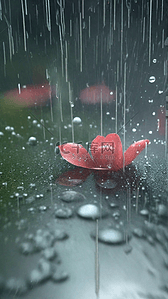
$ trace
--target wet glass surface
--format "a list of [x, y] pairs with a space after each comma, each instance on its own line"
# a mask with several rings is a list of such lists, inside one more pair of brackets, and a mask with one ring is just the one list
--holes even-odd
[[[163, 0], [135, 1], [114, 0], [106, 1], [47, 0], [43, 1], [18, 0], [8, 1], [0, 0], [0, 7], [0, 179], [0, 298], [39, 298], [76, 299], [97, 298], [102, 299], [120, 298], [141, 298], [166, 299], [168, 295], [167, 271], [168, 267], [168, 242], [167, 223], [168, 219], [167, 144], [167, 110], [166, 104], [167, 88], [167, 53], [168, 39], [167, 2]], [[101, 145], [95, 139], [97, 135], [107, 136], [112, 133], [119, 134], [122, 146], [117, 144], [116, 137], [106, 141], [100, 138]], [[137, 140], [149, 140], [149, 144], [141, 142], [142, 152], [135, 158], [138, 152], [131, 154]], [[68, 162], [62, 156], [61, 149], [67, 150], [65, 143], [74, 143], [68, 146], [71, 155]], [[123, 153], [132, 145], [130, 153], [123, 161]], [[86, 149], [88, 155], [82, 150], [82, 146]], [[116, 156], [116, 147], [120, 153]]]

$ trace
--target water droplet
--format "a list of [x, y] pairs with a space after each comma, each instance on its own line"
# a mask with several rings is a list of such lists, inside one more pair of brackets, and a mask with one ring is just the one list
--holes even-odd
[[133, 127], [132, 132], [136, 132], [136, 128], [134, 128]]
[[141, 238], [144, 237], [144, 234], [142, 229], [140, 228], [136, 228], [133, 230], [133, 234], [137, 237]]
[[6, 125], [5, 130], [10, 132], [13, 131], [14, 131], [14, 127], [7, 126]]
[[29, 279], [30, 283], [31, 286], [36, 285], [40, 283], [44, 280], [44, 276], [43, 275], [40, 271], [41, 270], [35, 269], [31, 271]]
[[168, 208], [163, 204], [159, 204], [157, 208], [158, 215], [164, 217], [168, 217]]
[[28, 203], [33, 203], [31, 202], [35, 201], [35, 196], [31, 196], [27, 198], [25, 198], [26, 203], [27, 202]]
[[53, 260], [56, 256], [57, 255], [56, 251], [54, 247], [50, 247], [48, 248], [47, 248], [42, 251], [42, 255], [45, 259], [49, 260]]
[[33, 137], [33, 136], [28, 139], [28, 144], [32, 146], [33, 146], [37, 145], [37, 141], [36, 137]]
[[126, 244], [124, 248], [124, 252], [127, 254], [131, 253], [133, 248], [132, 247], [130, 244]]
[[30, 254], [34, 252], [34, 247], [32, 243], [28, 242], [24, 242], [20, 244], [20, 250], [22, 254], [26, 255]]
[[65, 231], [58, 229], [54, 230], [52, 233], [54, 236], [55, 240], [63, 240], [68, 238], [68, 235]]
[[33, 124], [37, 124], [37, 120], [33, 120], [32, 124], [33, 122]]
[[35, 212], [35, 208], [34, 207], [30, 207], [28, 210], [28, 212], [33, 213]]
[[157, 59], [153, 59], [153, 63], [156, 63], [157, 61]]
[[73, 213], [71, 209], [69, 208], [59, 208], [61, 209], [57, 209], [55, 212], [55, 216], [59, 218], [67, 218], [71, 217]]
[[91, 204], [87, 204], [82, 206], [78, 209], [78, 212], [77, 212], [80, 217], [91, 219], [95, 219], [100, 217], [101, 215], [100, 216], [100, 211], [98, 207], [95, 205]]
[[85, 196], [80, 193], [75, 191], [69, 190], [70, 191], [65, 191], [60, 194], [59, 197], [62, 200], [66, 202], [70, 202], [75, 201], [85, 200], [86, 199]]
[[121, 217], [120, 216], [120, 212], [118, 211], [115, 212], [111, 215], [115, 218]]
[[57, 268], [55, 272], [53, 273], [51, 279], [55, 282], [57, 282], [66, 281], [64, 280], [68, 279], [69, 276], [67, 272], [61, 269]]
[[46, 230], [44, 231], [40, 229], [38, 230], [37, 230], [36, 234], [33, 239], [34, 239], [36, 249], [39, 250], [45, 249], [46, 248], [52, 246], [55, 240], [54, 236], [48, 231]]
[[113, 179], [106, 179], [108, 180], [102, 179], [100, 177], [100, 179], [96, 181], [97, 185], [103, 188], [108, 189], [114, 189], [117, 185], [117, 181], [116, 181]]
[[31, 285], [36, 285], [51, 277], [51, 266], [49, 262], [42, 258], [41, 260], [40, 258], [38, 265], [38, 269], [34, 269], [30, 274], [29, 281]]
[[47, 207], [43, 205], [39, 207], [39, 211], [42, 212], [46, 211], [47, 209]]
[[119, 206], [117, 204], [112, 202], [111, 204], [110, 202], [110, 207], [113, 208], [117, 208]]
[[154, 83], [156, 79], [154, 76], [150, 76], [149, 81], [150, 83]]
[[80, 117], [76, 117], [73, 119], [73, 123], [76, 124], [81, 124], [82, 121]]
[[7, 290], [8, 291], [18, 295], [19, 294], [25, 294], [23, 293], [27, 292], [27, 285], [25, 280], [20, 278], [11, 278], [6, 281], [5, 287]]
[[165, 46], [168, 46], [168, 37], [166, 37], [165, 41], [164, 45], [165, 43]]
[[14, 195], [15, 197], [19, 197], [19, 193], [15, 193]]
[[[100, 241], [105, 243], [114, 244], [121, 244], [125, 242], [126, 240], [124, 233], [125, 232], [123, 232], [119, 230], [110, 228], [105, 228], [107, 229], [100, 229], [98, 235], [99, 242]], [[127, 236], [127, 239], [131, 237], [129, 236], [131, 235]], [[95, 238], [95, 233], [93, 235]]]
[[146, 209], [144, 209], [140, 211], [140, 214], [144, 216], [148, 216], [149, 215], [149, 211]]

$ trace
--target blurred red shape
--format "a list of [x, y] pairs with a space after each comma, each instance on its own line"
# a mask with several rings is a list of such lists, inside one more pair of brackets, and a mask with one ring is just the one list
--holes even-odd
[[63, 158], [72, 164], [81, 167], [91, 169], [102, 170], [117, 171], [122, 169], [123, 165], [126, 166], [128, 165], [136, 158], [149, 142], [149, 139], [137, 141], [129, 147], [124, 154], [123, 158], [122, 144], [119, 136], [115, 133], [111, 133], [104, 137], [99, 135], [92, 141], [90, 149], [92, 155], [92, 159], [87, 151], [81, 144], [71, 143], [64, 144], [59, 146], [60, 152]]
[[165, 107], [161, 107], [158, 111], [157, 127], [157, 131], [158, 131], [160, 135], [164, 136], [165, 134], [166, 117], [165, 113], [166, 115], [165, 110], [166, 110]]
[[102, 98], [102, 103], [109, 103], [115, 101], [115, 92], [109, 89], [105, 84], [100, 84], [102, 85], [95, 85], [88, 87], [84, 88], [86, 89], [81, 90], [79, 97], [82, 103], [87, 104], [93, 104], [100, 103], [101, 101], [101, 96]]
[[5, 102], [11, 105], [11, 106], [30, 107], [34, 106], [36, 104], [37, 106], [44, 105], [45, 105], [48, 99], [50, 99], [51, 95], [51, 87], [47, 82], [46, 84], [32, 85], [25, 86], [20, 88], [20, 91], [18, 88], [6, 92], [4, 95]]

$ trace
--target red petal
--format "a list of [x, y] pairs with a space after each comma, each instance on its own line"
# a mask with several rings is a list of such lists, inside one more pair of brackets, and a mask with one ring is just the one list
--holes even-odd
[[124, 154], [125, 164], [125, 166], [129, 165], [141, 152], [149, 142], [149, 140], [147, 139], [145, 140], [141, 140], [136, 142], [129, 147]]
[[105, 137], [101, 136], [98, 135], [92, 142], [91, 147], [91, 151], [93, 159], [96, 165], [97, 165], [96, 168], [102, 168], [107, 169], [112, 171], [116, 171], [123, 167], [123, 157], [122, 146], [120, 138], [117, 134], [109, 134]]
[[68, 171], [59, 176], [56, 181], [58, 184], [66, 186], [76, 186], [80, 184], [85, 181], [88, 176], [90, 175], [91, 171], [92, 170], [86, 169], [76, 168], [72, 170], [70, 170]]
[[63, 158], [67, 161], [74, 165], [81, 167], [92, 169], [95, 168], [95, 164], [94, 162], [87, 151], [82, 145], [74, 143], [68, 143], [59, 146], [60, 152]]

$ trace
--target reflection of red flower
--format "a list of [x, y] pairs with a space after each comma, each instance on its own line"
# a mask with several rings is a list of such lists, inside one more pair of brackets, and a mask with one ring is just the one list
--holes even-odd
[[72, 164], [81, 167], [90, 169], [103, 170], [117, 171], [123, 167], [129, 165], [139, 154], [145, 147], [149, 142], [149, 140], [141, 140], [131, 145], [125, 152], [123, 158], [122, 146], [120, 138], [117, 134], [109, 134], [105, 137], [99, 135], [92, 141], [90, 151], [91, 149], [92, 159], [87, 151], [82, 145], [74, 143], [70, 143], [64, 144], [59, 146], [60, 152], [63, 158]]
[[75, 186], [79, 185], [86, 180], [89, 175], [90, 175], [91, 171], [92, 170], [87, 169], [77, 168], [73, 169], [72, 169], [64, 173], [57, 178], [56, 182], [61, 185], [68, 186]]
[[131, 187], [131, 191], [138, 183], [139, 179], [136, 172], [135, 166], [131, 165], [125, 167], [125, 170], [123, 174], [122, 170], [115, 172], [107, 170], [100, 170], [102, 171], [97, 170], [93, 170], [93, 171], [89, 169], [77, 167], [68, 171], [67, 171], [62, 174], [56, 179], [56, 183], [66, 186], [71, 187], [75, 186], [80, 185], [84, 182], [91, 173], [94, 175], [94, 180], [95, 178], [97, 188], [103, 188], [104, 192], [107, 194], [113, 190], [114, 192], [119, 189], [122, 189], [127, 187], [129, 181], [129, 186]]

